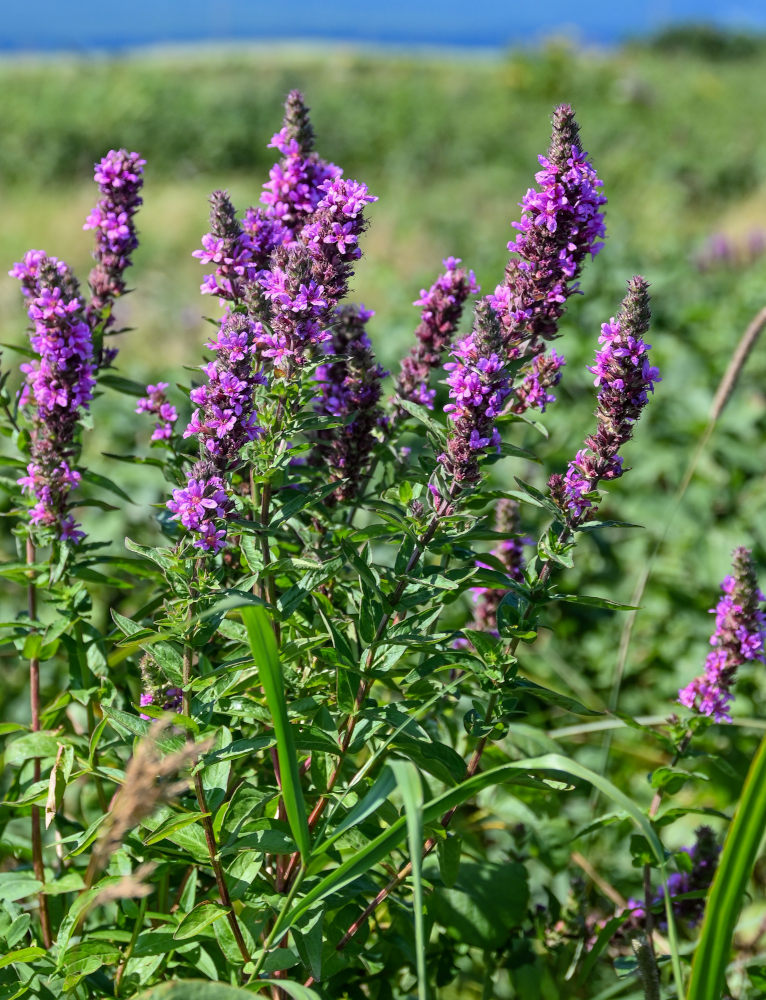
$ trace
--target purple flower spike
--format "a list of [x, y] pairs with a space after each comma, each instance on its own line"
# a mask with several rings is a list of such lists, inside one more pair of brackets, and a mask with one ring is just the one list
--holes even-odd
[[595, 364], [589, 369], [595, 376], [594, 384], [599, 388], [596, 414], [597, 428], [595, 433], [586, 439], [584, 449], [578, 452], [564, 476], [557, 474], [550, 477], [549, 486], [553, 498], [564, 514], [570, 527], [576, 527], [596, 502], [589, 496], [601, 481], [619, 478], [625, 470], [619, 450], [632, 437], [633, 429], [660, 377], [658, 369], [650, 365], [648, 353], [651, 346], [642, 339], [648, 330], [650, 318], [648, 283], [637, 275], [628, 284], [628, 290], [618, 317], [604, 324], [599, 341], [603, 346], [596, 354]]
[[321, 390], [314, 406], [317, 413], [339, 417], [345, 421], [341, 425], [318, 432], [312, 460], [329, 468], [331, 480], [337, 480], [339, 485], [332, 495], [337, 500], [349, 500], [356, 496], [363, 481], [371, 450], [375, 443], [374, 430], [382, 425], [383, 413], [378, 404], [381, 396], [381, 380], [388, 374], [376, 362], [365, 328], [373, 313], [362, 306], [349, 305], [338, 309], [335, 315], [332, 341], [326, 344], [327, 362], [318, 368], [316, 378]]
[[173, 424], [178, 420], [178, 415], [174, 406], [169, 403], [165, 391], [168, 387], [168, 383], [160, 382], [155, 385], [146, 385], [147, 396], [138, 400], [135, 413], [151, 413], [158, 418], [151, 439], [153, 441], [164, 441], [172, 438]]
[[202, 237], [202, 249], [194, 251], [192, 255], [204, 264], [215, 264], [215, 273], [207, 276], [201, 286], [201, 293], [216, 295], [219, 299], [236, 302], [243, 299], [247, 289], [255, 280], [261, 262], [254, 260], [253, 240], [237, 220], [234, 208], [226, 192], [218, 190], [213, 192], [210, 198], [210, 232]]
[[712, 716], [716, 722], [730, 722], [729, 705], [733, 698], [732, 690], [738, 667], [746, 661], [759, 660], [764, 663], [764, 627], [766, 620], [759, 605], [766, 599], [758, 588], [751, 552], [741, 546], [733, 552], [733, 575], [726, 577], [721, 585], [723, 594], [716, 607], [710, 611], [716, 618], [715, 630], [710, 640], [711, 650], [706, 659], [704, 674], [679, 691], [679, 703], [706, 716]]
[[480, 290], [473, 272], [460, 268], [460, 259], [449, 257], [443, 261], [445, 271], [427, 291], [423, 288], [420, 298], [413, 303], [422, 309], [421, 320], [415, 332], [416, 342], [401, 364], [401, 370], [396, 383], [396, 390], [400, 397], [433, 409], [435, 390], [428, 387], [430, 370], [441, 366], [443, 353], [449, 347], [460, 320], [466, 299]]
[[438, 457], [453, 482], [450, 492], [453, 496], [463, 488], [476, 482], [480, 478], [479, 459], [482, 452], [490, 447], [499, 448], [500, 436], [495, 424], [511, 391], [505, 364], [499, 319], [485, 298], [476, 305], [474, 331], [454, 346], [451, 355], [455, 360], [444, 365], [449, 374], [448, 379], [450, 401], [444, 408], [452, 424], [448, 437], [446, 452]]
[[579, 129], [572, 108], [566, 104], [555, 108], [552, 121], [552, 137], [548, 155], [539, 157], [542, 169], [536, 174], [537, 188], [530, 188], [521, 203], [522, 221], [512, 224], [520, 232], [507, 248], [514, 254], [507, 265], [504, 280], [488, 298], [501, 320], [504, 343], [510, 359], [531, 358], [531, 364], [523, 369], [521, 385], [515, 390], [516, 401], [511, 409], [519, 413], [530, 407], [542, 409], [553, 400], [537, 380], [536, 360], [545, 350], [546, 343], [558, 336], [558, 322], [564, 311], [568, 297], [578, 291], [577, 279], [586, 258], [597, 254], [603, 244], [599, 242], [605, 233], [603, 206], [607, 199], [599, 192], [602, 185], [580, 144]]
[[265, 376], [254, 368], [253, 357], [261, 327], [241, 314], [234, 314], [225, 319], [215, 339], [206, 345], [217, 357], [202, 368], [208, 383], [191, 390], [190, 399], [197, 406], [183, 437], [198, 436], [202, 452], [221, 472], [235, 465], [244, 446], [262, 433], [256, 421], [254, 394], [256, 386], [266, 384]]
[[[87, 319], [94, 331], [103, 323], [102, 330], [108, 329], [113, 323], [111, 308], [115, 299], [125, 293], [124, 271], [132, 264], [132, 254], [138, 245], [134, 217], [143, 201], [139, 195], [143, 183], [143, 168], [146, 162], [139, 154], [122, 149], [110, 151], [95, 167], [94, 178], [103, 196], [88, 217], [83, 228], [95, 230], [96, 246], [94, 254], [97, 263], [90, 273], [89, 282], [92, 292], [92, 299], [87, 309]], [[115, 349], [106, 352], [98, 359], [100, 364], [110, 364], [117, 353]]]
[[301, 91], [293, 90], [288, 95], [285, 106], [285, 115], [282, 129], [273, 136], [270, 146], [278, 149], [284, 158], [270, 170], [270, 179], [264, 186], [261, 202], [265, 207], [264, 217], [277, 220], [295, 238], [314, 213], [323, 195], [323, 184], [340, 176], [342, 172], [338, 167], [321, 159], [314, 151], [314, 134]]
[[85, 318], [85, 309], [76, 280], [66, 264], [39, 251], [31, 251], [9, 273], [21, 280], [29, 317], [34, 322], [29, 342], [39, 358], [20, 366], [26, 378], [20, 394], [19, 406], [30, 413], [31, 462], [27, 465], [27, 475], [17, 481], [36, 501], [30, 511], [30, 521], [35, 527], [52, 531], [58, 538], [77, 543], [85, 536], [68, 511], [68, 495], [80, 482], [80, 474], [73, 466], [78, 422], [83, 411], [89, 408], [95, 383], [91, 329]]

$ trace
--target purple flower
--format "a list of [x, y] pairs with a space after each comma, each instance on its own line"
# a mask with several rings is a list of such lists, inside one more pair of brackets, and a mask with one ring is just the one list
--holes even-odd
[[401, 370], [396, 383], [396, 390], [400, 397], [433, 409], [435, 390], [428, 387], [430, 370], [441, 365], [444, 351], [449, 347], [461, 317], [464, 304], [469, 295], [478, 293], [479, 289], [473, 272], [459, 268], [460, 260], [452, 256], [443, 261], [445, 271], [427, 292], [424, 288], [414, 305], [422, 307], [421, 320], [415, 332], [416, 342], [401, 364]]
[[558, 384], [561, 378], [561, 368], [567, 363], [563, 357], [553, 350], [547, 353], [536, 355], [524, 370], [520, 384], [514, 389], [514, 397], [510, 407], [512, 412], [520, 414], [529, 409], [537, 409], [542, 413], [557, 398], [548, 390]]
[[322, 197], [322, 184], [339, 176], [343, 172], [333, 164], [325, 162], [313, 151], [314, 135], [303, 96], [299, 91], [293, 90], [288, 95], [285, 105], [285, 115], [282, 129], [273, 136], [270, 146], [277, 148], [282, 155], [282, 160], [271, 169], [269, 181], [265, 185], [260, 201], [265, 206], [265, 217], [276, 220], [295, 238], [315, 211]]
[[[114, 300], [125, 292], [124, 272], [132, 263], [132, 253], [139, 246], [133, 219], [142, 202], [139, 193], [143, 184], [143, 168], [146, 162], [139, 154], [121, 149], [111, 151], [95, 166], [94, 178], [100, 189], [102, 197], [88, 217], [82, 229], [95, 230], [96, 246], [94, 253], [96, 264], [89, 276], [92, 298], [87, 310], [87, 318], [94, 331], [99, 328], [102, 333], [113, 324], [112, 307]], [[98, 364], [111, 363], [117, 353], [115, 349], [102, 353], [99, 348]]]
[[263, 266], [265, 257], [258, 257], [253, 239], [237, 220], [234, 208], [226, 192], [218, 190], [210, 195], [210, 232], [202, 237], [202, 249], [192, 253], [202, 264], [215, 264], [215, 273], [207, 276], [201, 286], [202, 293], [216, 295], [222, 300], [238, 301], [244, 299], [247, 290], [255, 281], [259, 268]]
[[194, 545], [204, 551], [215, 553], [221, 550], [225, 542], [226, 532], [218, 523], [229, 518], [233, 510], [233, 504], [226, 491], [224, 481], [209, 464], [202, 461], [195, 466], [185, 488], [174, 489], [172, 498], [166, 506], [172, 513], [172, 520], [178, 520], [186, 529], [197, 535]]
[[381, 380], [388, 374], [376, 362], [365, 328], [373, 313], [362, 306], [351, 305], [337, 308], [334, 319], [332, 340], [325, 345], [327, 361], [317, 369], [316, 378], [320, 390], [314, 407], [317, 413], [340, 418], [344, 422], [337, 426], [317, 432], [312, 460], [328, 469], [331, 480], [340, 482], [332, 496], [337, 500], [348, 500], [356, 496], [363, 481], [370, 454], [375, 442], [374, 430], [382, 425], [383, 413], [378, 404], [381, 396]]
[[170, 439], [172, 435], [173, 425], [179, 418], [175, 408], [168, 402], [165, 391], [168, 387], [168, 383], [160, 382], [155, 385], [146, 385], [147, 396], [138, 400], [135, 413], [151, 413], [158, 418], [154, 431], [151, 437], [151, 441], [162, 441]]
[[759, 604], [766, 599], [758, 588], [752, 556], [749, 550], [739, 547], [733, 552], [733, 575], [726, 577], [721, 585], [723, 595], [711, 613], [716, 615], [715, 629], [709, 643], [713, 648], [706, 658], [704, 674], [696, 678], [686, 687], [680, 690], [678, 699], [681, 704], [706, 716], [712, 716], [716, 722], [731, 722], [729, 706], [734, 697], [732, 691], [738, 667], [746, 661], [759, 660], [764, 663], [764, 627], [766, 620]]
[[256, 387], [266, 383], [265, 375], [254, 367], [254, 356], [258, 336], [262, 331], [261, 325], [250, 320], [241, 314], [234, 314], [225, 318], [217, 337], [206, 346], [216, 353], [216, 358], [201, 368], [209, 380], [206, 384], [192, 390], [190, 397], [197, 407], [183, 437], [198, 436], [201, 452], [223, 471], [235, 465], [244, 446], [262, 433], [256, 421], [254, 394]]
[[95, 383], [91, 329], [85, 318], [84, 306], [76, 280], [67, 265], [38, 251], [30, 251], [21, 263], [16, 264], [10, 273], [21, 280], [29, 316], [34, 325], [29, 340], [38, 358], [20, 366], [26, 378], [20, 394], [19, 406], [31, 416], [30, 459], [26, 476], [19, 478], [22, 489], [36, 500], [30, 511], [30, 522], [37, 527], [51, 530], [60, 539], [78, 542], [85, 536], [68, 511], [68, 494], [79, 484], [80, 475], [73, 466], [77, 449], [75, 440], [81, 412], [89, 408]]
[[[158, 691], [146, 691], [141, 694], [139, 703], [142, 707], [156, 704], [161, 704], [163, 711], [171, 711], [175, 713], [180, 713], [182, 708], [182, 703], [183, 693], [181, 688], [175, 687], [166, 687]], [[152, 717], [144, 713], [140, 713], [140, 718], [149, 722]]]
[[342, 300], [348, 292], [348, 283], [353, 270], [353, 263], [362, 256], [357, 240], [368, 224], [362, 214], [367, 204], [377, 201], [376, 197], [368, 193], [367, 185], [360, 182], [336, 177], [323, 182], [319, 187], [323, 196], [318, 203], [309, 223], [301, 230], [300, 239], [306, 244], [312, 259], [312, 274], [317, 284], [322, 286], [326, 297], [333, 306]]
[[595, 256], [603, 245], [599, 241], [605, 234], [603, 207], [607, 199], [599, 192], [602, 185], [580, 144], [579, 130], [572, 107], [562, 104], [553, 112], [551, 145], [547, 156], [538, 157], [542, 168], [536, 175], [538, 187], [529, 189], [521, 203], [522, 221], [512, 224], [520, 232], [507, 248], [515, 254], [508, 263], [503, 281], [488, 298], [501, 320], [503, 339], [510, 358], [530, 357], [532, 365], [522, 372], [522, 381], [513, 410], [520, 413], [531, 406], [538, 407], [552, 401], [545, 392], [528, 392], [535, 382], [534, 361], [545, 349], [546, 343], [557, 336], [558, 324], [569, 296], [578, 291], [577, 278], [588, 255]]
[[479, 456], [488, 447], [500, 448], [500, 436], [495, 424], [511, 391], [505, 365], [499, 319], [485, 298], [476, 305], [474, 331], [454, 346], [450, 354], [455, 360], [446, 364], [450, 401], [444, 408], [451, 422], [445, 453], [439, 456], [439, 461], [452, 481], [451, 496], [479, 479]]
[[586, 447], [578, 452], [564, 476], [555, 473], [549, 481], [552, 497], [562, 510], [570, 526], [576, 527], [588, 511], [595, 506], [595, 499], [590, 496], [600, 481], [619, 478], [625, 470], [619, 450], [632, 436], [634, 426], [660, 378], [658, 369], [650, 364], [648, 354], [650, 347], [642, 338], [648, 330], [650, 317], [648, 286], [643, 278], [636, 276], [628, 283], [628, 290], [618, 317], [603, 325], [599, 342], [604, 346], [597, 352], [594, 365], [588, 369], [595, 375], [594, 384], [599, 388], [596, 414], [597, 431], [586, 439]]

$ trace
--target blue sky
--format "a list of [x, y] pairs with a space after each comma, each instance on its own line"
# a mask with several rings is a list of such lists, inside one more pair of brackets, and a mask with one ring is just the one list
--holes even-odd
[[33, 5], [6, 4], [0, 27], [0, 48], [7, 50], [62, 50], [85, 51], [101, 48], [116, 49], [139, 45], [184, 42], [328, 38], [375, 43], [494, 46], [532, 42], [565, 28], [584, 41], [610, 44], [628, 35], [646, 33], [673, 21], [709, 21], [734, 27], [766, 30], [766, 0], [637, 0], [631, 3], [559, 0], [531, 3], [527, 0], [342, 0], [151, 0], [132, 0], [128, 3], [110, 5], [94, 0], [34, 0]]

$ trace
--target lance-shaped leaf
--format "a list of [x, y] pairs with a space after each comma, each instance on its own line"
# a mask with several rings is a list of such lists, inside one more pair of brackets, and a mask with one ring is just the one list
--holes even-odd
[[241, 613], [246, 629], [251, 650], [272, 718], [277, 745], [277, 753], [280, 770], [281, 789], [290, 828], [305, 864], [310, 854], [310, 837], [300, 780], [297, 756], [292, 730], [289, 724], [280, 659], [270, 619], [266, 611], [262, 607], [253, 606], [242, 609]]

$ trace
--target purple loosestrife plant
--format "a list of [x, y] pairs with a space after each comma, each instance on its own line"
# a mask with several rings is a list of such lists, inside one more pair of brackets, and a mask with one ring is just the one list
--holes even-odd
[[551, 495], [562, 511], [569, 527], [577, 527], [596, 503], [593, 493], [600, 482], [618, 478], [625, 472], [620, 449], [632, 436], [634, 427], [648, 401], [649, 394], [660, 379], [659, 370], [650, 364], [648, 353], [650, 346], [642, 339], [648, 330], [650, 318], [648, 285], [642, 277], [636, 276], [628, 283], [628, 291], [618, 316], [603, 324], [599, 342], [603, 345], [596, 355], [595, 364], [588, 369], [594, 374], [598, 391], [596, 432], [586, 439], [585, 446], [570, 463], [565, 477], [555, 473], [549, 480]]
[[766, 599], [758, 587], [751, 552], [741, 546], [733, 552], [733, 573], [725, 578], [721, 585], [722, 595], [715, 609], [709, 611], [716, 616], [715, 630], [710, 640], [711, 650], [706, 659], [704, 673], [679, 691], [679, 703], [705, 716], [712, 716], [716, 722], [731, 722], [729, 707], [733, 697], [732, 691], [738, 668], [744, 663], [750, 661], [764, 662], [764, 629], [766, 621], [760, 605]]
[[155, 385], [146, 385], [146, 397], [139, 398], [135, 411], [137, 413], [150, 413], [158, 419], [151, 437], [152, 441], [164, 442], [171, 438], [173, 431], [173, 426], [178, 419], [178, 415], [175, 408], [168, 400], [166, 393], [169, 384], [165, 382], [159, 382]]
[[587, 256], [595, 256], [603, 245], [600, 241], [605, 233], [603, 206], [607, 200], [600, 192], [602, 184], [580, 144], [579, 128], [570, 105], [559, 105], [553, 115], [551, 144], [547, 156], [538, 157], [542, 168], [536, 175], [538, 189], [530, 188], [521, 203], [522, 221], [512, 224], [520, 232], [507, 248], [515, 254], [508, 263], [504, 279], [489, 299], [501, 319], [504, 342], [510, 358], [528, 357], [532, 359], [516, 393], [513, 409], [516, 413], [532, 407], [543, 409], [555, 398], [544, 390], [557, 383], [563, 359], [553, 353], [544, 361], [538, 360], [548, 342], [558, 336], [558, 324], [569, 296], [578, 291], [577, 279]]
[[33, 527], [52, 532], [55, 537], [77, 543], [85, 536], [69, 511], [69, 494], [80, 483], [81, 473], [74, 467], [78, 450], [76, 438], [80, 416], [89, 409], [95, 383], [91, 328], [85, 318], [85, 304], [80, 296], [77, 282], [67, 265], [38, 251], [31, 251], [9, 273], [21, 281], [32, 329], [30, 343], [38, 358], [20, 367], [26, 378], [18, 403], [30, 418], [30, 459], [26, 475], [18, 480], [24, 491], [35, 499], [29, 517]]
[[449, 348], [461, 318], [464, 305], [468, 297], [479, 292], [474, 273], [459, 267], [461, 261], [451, 256], [442, 262], [446, 270], [428, 290], [422, 289], [420, 296], [413, 304], [421, 307], [421, 320], [415, 331], [416, 342], [401, 363], [401, 369], [396, 381], [396, 391], [401, 398], [433, 409], [435, 389], [428, 387], [431, 370], [441, 366], [444, 353]]
[[[95, 259], [96, 263], [89, 276], [92, 298], [86, 309], [86, 317], [94, 332], [104, 333], [114, 322], [112, 311], [114, 300], [125, 293], [124, 271], [132, 265], [132, 254], [138, 245], [134, 217], [142, 203], [139, 193], [143, 184], [143, 169], [146, 162], [138, 153], [122, 149], [110, 151], [95, 167], [94, 179], [99, 186], [102, 196], [82, 228], [94, 230], [96, 239]], [[98, 366], [109, 366], [117, 354], [116, 348], [104, 351], [98, 346]]]
[[332, 340], [326, 346], [327, 360], [317, 369], [316, 378], [320, 390], [314, 407], [318, 414], [337, 417], [344, 422], [335, 427], [317, 432], [317, 442], [314, 449], [313, 461], [326, 467], [332, 480], [340, 482], [332, 496], [338, 501], [354, 499], [364, 481], [371, 451], [375, 443], [374, 431], [383, 424], [384, 416], [379, 404], [381, 396], [381, 381], [387, 374], [376, 361], [365, 328], [373, 313], [362, 306], [348, 305], [337, 309], [334, 320]]

